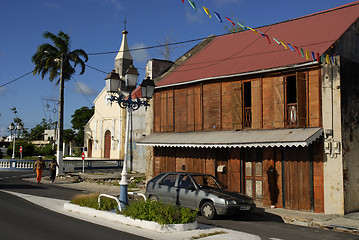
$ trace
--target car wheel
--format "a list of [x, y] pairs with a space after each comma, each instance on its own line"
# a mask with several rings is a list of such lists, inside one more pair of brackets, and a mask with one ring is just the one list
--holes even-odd
[[205, 202], [201, 207], [200, 212], [201, 210], [201, 215], [206, 218], [210, 220], [215, 218], [217, 214], [216, 215], [216, 210], [212, 202]]
[[158, 197], [154, 195], [151, 195], [149, 198], [150, 201], [154, 201], [155, 202], [159, 201]]

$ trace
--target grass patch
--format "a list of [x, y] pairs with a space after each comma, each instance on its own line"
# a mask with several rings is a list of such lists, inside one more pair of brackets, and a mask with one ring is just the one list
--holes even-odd
[[[182, 207], [169, 205], [154, 201], [133, 200], [129, 202], [129, 206], [120, 213], [126, 216], [136, 219], [142, 220], [153, 221], [158, 223], [162, 225], [169, 224], [182, 224], [194, 222], [197, 215], [197, 211]], [[97, 201], [99, 194], [79, 194], [74, 197], [71, 201], [71, 203], [86, 207], [95, 208], [93, 209], [108, 211], [108, 210], [117, 209], [117, 204], [115, 200], [107, 198], [101, 198], [101, 207], [99, 207]]]
[[195, 237], [192, 237], [191, 240], [203, 238], [216, 235], [221, 234], [225, 234], [228, 232], [222, 231], [215, 231], [217, 232], [207, 233], [203, 233]]
[[98, 210], [109, 211], [107, 210], [117, 209], [117, 203], [115, 200], [103, 197], [101, 199], [101, 203], [99, 207], [98, 202], [98, 198], [99, 194], [98, 193], [94, 193], [92, 194], [80, 194], [75, 196], [71, 201], [71, 203], [79, 205], [84, 207], [88, 207], [93, 208]]

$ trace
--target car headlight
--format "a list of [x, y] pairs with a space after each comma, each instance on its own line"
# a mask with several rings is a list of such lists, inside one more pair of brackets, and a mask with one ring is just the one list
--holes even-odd
[[226, 200], [225, 203], [228, 204], [236, 204], [238, 203], [234, 200]]

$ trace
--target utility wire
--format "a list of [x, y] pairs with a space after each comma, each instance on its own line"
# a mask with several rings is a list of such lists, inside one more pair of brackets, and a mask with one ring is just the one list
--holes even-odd
[[4, 84], [0, 86], [0, 88], [1, 88], [9, 84], [21, 79], [22, 78], [34, 72], [32, 71], [29, 72], [19, 77]]

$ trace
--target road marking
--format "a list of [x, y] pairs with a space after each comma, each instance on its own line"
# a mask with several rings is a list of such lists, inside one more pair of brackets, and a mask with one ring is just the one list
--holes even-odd
[[274, 238], [268, 238], [271, 240], [282, 240], [284, 239]]

